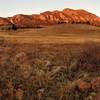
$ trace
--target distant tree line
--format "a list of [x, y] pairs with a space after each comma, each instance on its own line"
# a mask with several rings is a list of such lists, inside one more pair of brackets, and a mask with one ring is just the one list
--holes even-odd
[[17, 28], [14, 24], [10, 24], [8, 25], [4, 25], [0, 26], [0, 30], [4, 31], [3, 30], [5, 31], [6, 30], [16, 30]]

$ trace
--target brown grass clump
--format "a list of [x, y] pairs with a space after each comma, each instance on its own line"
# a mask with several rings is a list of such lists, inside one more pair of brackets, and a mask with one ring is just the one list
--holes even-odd
[[89, 43], [85, 44], [83, 49], [81, 53], [83, 54], [80, 56], [80, 66], [81, 66], [85, 69], [89, 71], [99, 71], [100, 69], [100, 48], [98, 48], [98, 44], [95, 44], [91, 42], [92, 43]]

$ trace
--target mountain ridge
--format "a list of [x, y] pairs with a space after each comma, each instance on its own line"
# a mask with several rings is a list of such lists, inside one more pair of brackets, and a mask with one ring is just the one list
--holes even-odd
[[14, 25], [15, 26], [18, 28], [37, 28], [46, 26], [51, 25], [66, 23], [68, 24], [69, 23], [74, 23], [78, 24], [76, 23], [87, 24], [96, 26], [100, 26], [100, 17], [96, 16], [96, 15], [89, 12], [85, 10], [81, 9], [76, 10], [68, 8], [66, 8], [61, 11], [57, 10], [51, 11], [46, 11], [39, 14], [35, 14], [29, 15], [19, 14], [15, 15], [12, 17], [5, 18], [1, 17], [0, 18], [0, 26]]

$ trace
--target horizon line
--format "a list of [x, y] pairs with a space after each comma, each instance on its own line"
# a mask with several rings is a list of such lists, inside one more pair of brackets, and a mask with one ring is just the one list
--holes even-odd
[[100, 15], [94, 12], [90, 11], [86, 9], [80, 8], [74, 8], [76, 9], [72, 8], [65, 8], [61, 9], [56, 9], [52, 10], [54, 9], [48, 10], [44, 10], [36, 12], [30, 13], [32, 12], [28, 13], [18, 13], [5, 16], [1, 16], [0, 14], [0, 17], [9, 18], [7, 17], [12, 17], [16, 15], [22, 15], [20, 14], [25, 15], [30, 15], [37, 14], [38, 15], [45, 12], [50, 11], [48, 12], [60, 11], [64, 11], [62, 10], [66, 9], [79, 10], [84, 10], [90, 13], [94, 14], [99, 17], [100, 17]]

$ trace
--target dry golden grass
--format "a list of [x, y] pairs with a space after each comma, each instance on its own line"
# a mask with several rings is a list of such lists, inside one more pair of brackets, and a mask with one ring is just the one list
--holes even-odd
[[20, 29], [16, 31], [10, 31], [4, 32], [0, 32], [0, 37], [1, 37], [8, 41], [20, 43], [46, 43], [44, 44], [53, 43], [55, 44], [59, 43], [57, 44], [73, 43], [83, 43], [88, 41], [99, 42], [100, 42], [100, 28], [98, 27], [86, 25], [80, 25], [82, 24], [76, 25], [77, 24], [72, 24], [66, 25], [68, 24], [62, 24], [64, 25], [60, 25], [50, 26], [46, 28], [38, 29]]

